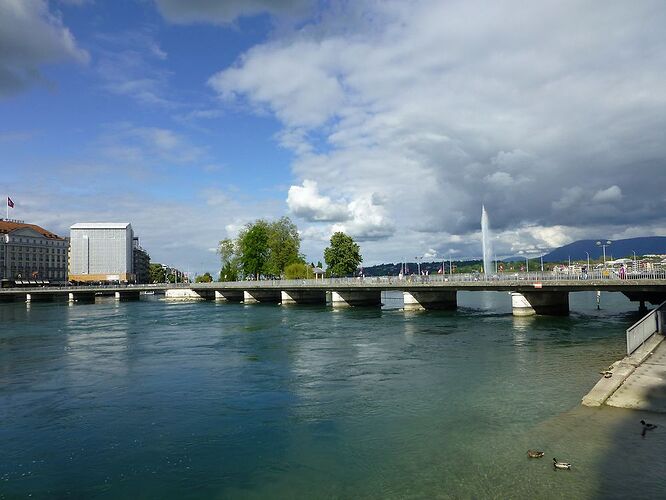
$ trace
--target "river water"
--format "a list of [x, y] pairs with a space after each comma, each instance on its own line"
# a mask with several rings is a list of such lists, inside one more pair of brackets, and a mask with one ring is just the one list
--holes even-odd
[[[624, 355], [624, 330], [638, 318], [635, 305], [619, 294], [604, 294], [598, 311], [593, 293], [571, 293], [571, 316], [562, 318], [513, 318], [507, 293], [461, 292], [456, 312], [405, 312], [399, 296], [388, 294], [383, 309], [228, 304], [209, 302], [169, 302], [155, 298], [132, 302], [99, 301], [95, 304], [35, 303], [0, 304], [0, 498], [209, 498], [665, 498], [666, 422], [660, 416], [609, 408], [581, 408], [579, 399], [599, 380], [599, 371]], [[663, 425], [641, 438], [641, 417]], [[552, 457], [574, 463], [571, 471], [553, 470]], [[527, 459], [529, 447], [546, 451], [544, 459]]]

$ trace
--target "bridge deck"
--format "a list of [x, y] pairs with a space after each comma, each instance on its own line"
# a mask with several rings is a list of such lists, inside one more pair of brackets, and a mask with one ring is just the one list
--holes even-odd
[[589, 291], [666, 293], [666, 276], [641, 279], [559, 279], [546, 276], [527, 276], [517, 279], [453, 279], [434, 277], [399, 279], [390, 277], [358, 279], [350, 278], [315, 280], [281, 280], [172, 284], [116, 285], [16, 288], [0, 289], [0, 295], [7, 294], [27, 293], [36, 294], [48, 293], [91, 292], [95, 293], [157, 291], [186, 288], [199, 291], [227, 290], [232, 291], [248, 291], [264, 289], [291, 290], [313, 290], [342, 291], [346, 290], [419, 291], [482, 291], [533, 292], [538, 290], [564, 292]]

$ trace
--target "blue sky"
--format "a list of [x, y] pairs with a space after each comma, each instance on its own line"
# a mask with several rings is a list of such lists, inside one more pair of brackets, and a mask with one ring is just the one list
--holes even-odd
[[665, 198], [666, 118], [666, 7], [657, 0], [637, 4], [565, 1], [540, 3], [429, 0], [334, 2], [246, 0], [117, 0], [0, 0], [0, 185], [17, 203], [11, 215], [65, 235], [73, 222], [130, 221], [154, 260], [199, 272], [217, 269], [216, 243], [254, 219], [290, 216], [299, 227], [307, 260], [319, 261], [333, 231], [344, 230], [359, 241], [366, 265], [416, 257], [480, 257], [480, 205], [488, 207], [497, 255], [532, 254], [582, 238], [615, 238], [666, 234]]

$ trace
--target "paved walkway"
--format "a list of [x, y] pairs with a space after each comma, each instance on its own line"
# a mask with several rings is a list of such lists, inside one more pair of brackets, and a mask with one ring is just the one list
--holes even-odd
[[583, 399], [583, 404], [589, 406], [599, 406], [604, 403], [610, 406], [632, 409], [666, 413], [666, 343], [663, 335], [656, 334], [633, 354], [614, 364], [611, 370], [613, 374], [611, 378], [602, 378], [595, 386]]

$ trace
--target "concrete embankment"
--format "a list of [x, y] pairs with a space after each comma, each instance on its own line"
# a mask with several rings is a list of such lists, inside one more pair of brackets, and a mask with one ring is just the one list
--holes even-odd
[[582, 400], [583, 405], [590, 406], [599, 406], [606, 404], [610, 406], [659, 412], [666, 412], [666, 343], [662, 334], [655, 334], [630, 356], [614, 363], [608, 370], [612, 375], [608, 378], [602, 378]]

